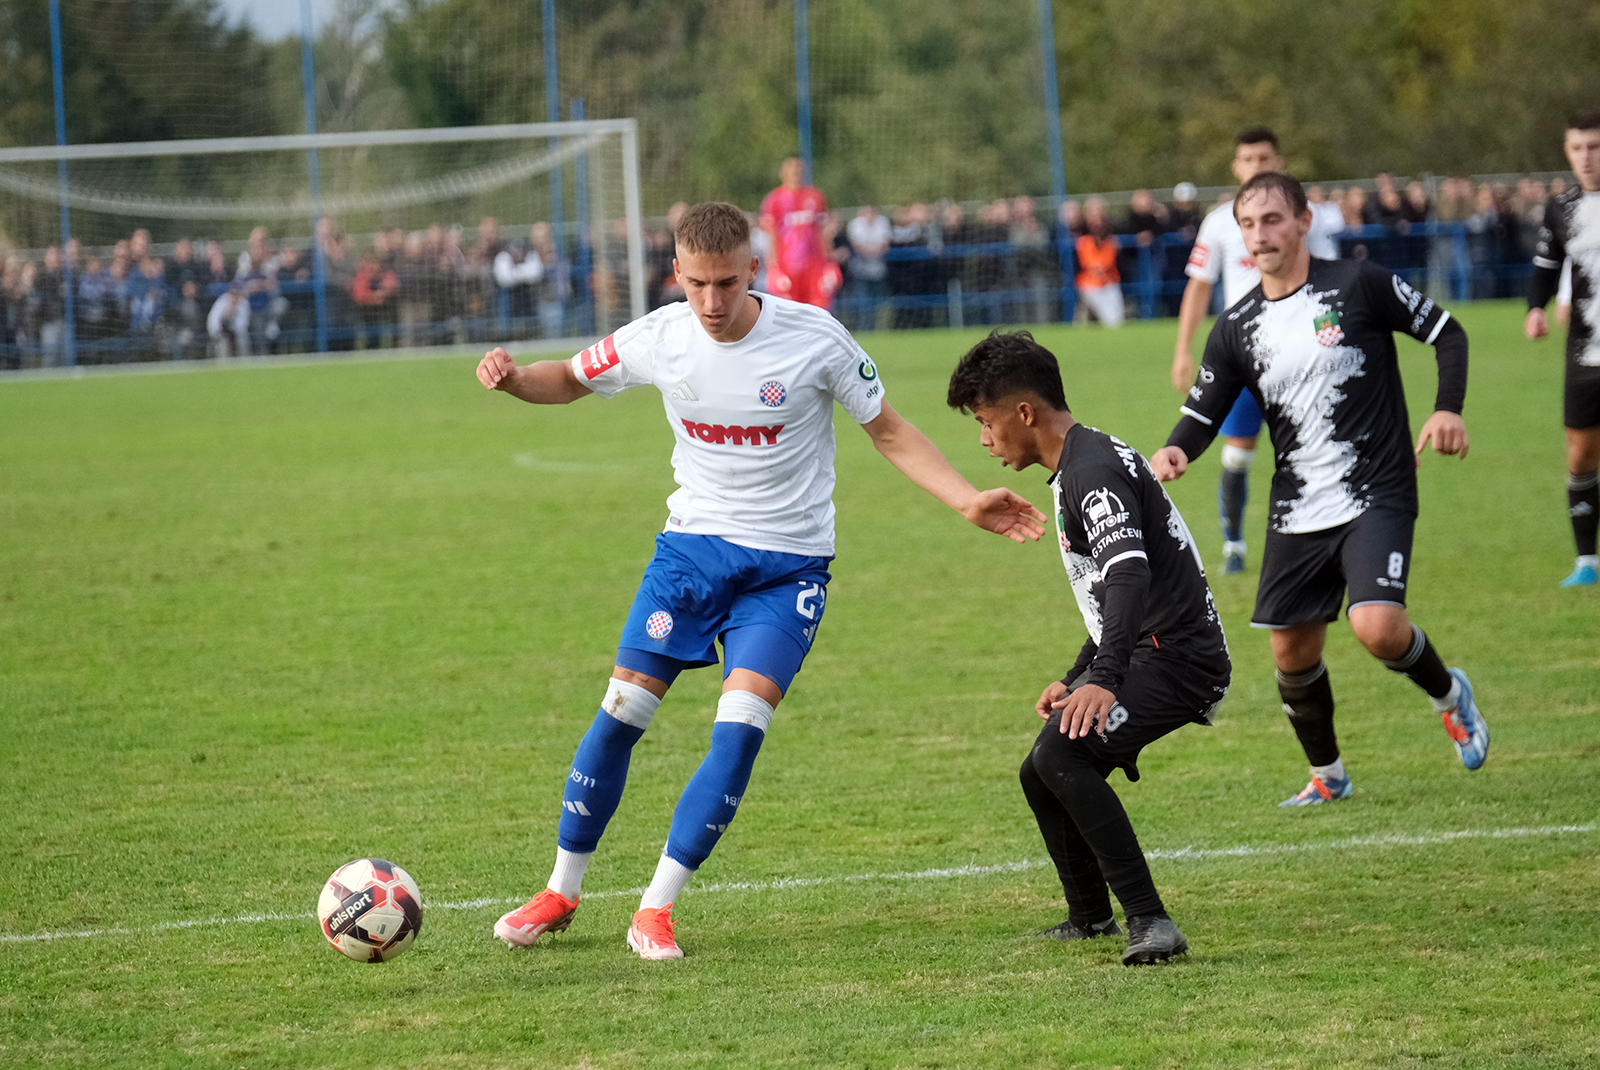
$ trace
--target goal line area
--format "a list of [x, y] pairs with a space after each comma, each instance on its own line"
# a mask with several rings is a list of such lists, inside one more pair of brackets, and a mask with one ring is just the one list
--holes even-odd
[[31, 275], [26, 315], [0, 343], [0, 369], [356, 351], [604, 336], [646, 311], [646, 254], [641, 212], [637, 123], [632, 118], [345, 133], [0, 149], [0, 231], [21, 248], [18, 267]]

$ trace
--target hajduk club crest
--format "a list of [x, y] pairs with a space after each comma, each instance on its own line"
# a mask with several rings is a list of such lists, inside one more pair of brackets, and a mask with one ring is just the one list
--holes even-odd
[[1339, 320], [1338, 313], [1331, 310], [1315, 317], [1313, 323], [1317, 339], [1321, 345], [1329, 347], [1336, 345], [1341, 342], [1344, 336]]

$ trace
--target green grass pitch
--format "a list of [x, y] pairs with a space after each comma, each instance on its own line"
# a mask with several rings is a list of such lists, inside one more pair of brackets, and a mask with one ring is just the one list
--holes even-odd
[[[493, 919], [543, 885], [570, 754], [600, 700], [622, 618], [665, 512], [671, 439], [653, 391], [541, 410], [481, 390], [471, 374], [476, 356], [0, 383], [0, 1065], [167, 1067], [1591, 1067], [1600, 1061], [1600, 592], [1556, 589], [1573, 554], [1564, 512], [1559, 342], [1525, 343], [1513, 304], [1459, 307], [1473, 344], [1468, 460], [1425, 456], [1411, 608], [1447, 660], [1469, 670], [1494, 733], [1487, 767], [1466, 774], [1421, 694], [1361, 652], [1341, 622], [1328, 651], [1353, 799], [1293, 813], [1274, 805], [1305, 783], [1304, 763], [1278, 705], [1265, 635], [1247, 628], [1255, 575], [1212, 578], [1235, 656], [1235, 684], [1214, 728], [1187, 728], [1146, 751], [1138, 785], [1114, 777], [1192, 954], [1164, 968], [1123, 969], [1120, 940], [1073, 946], [1023, 939], [1064, 912], [1016, 778], [1040, 688], [1070, 664], [1084, 632], [1052, 539], [1022, 547], [977, 531], [899, 477], [841, 414], [836, 573], [816, 651], [777, 715], [739, 818], [676, 909], [684, 961], [642, 963], [623, 944], [635, 889], [649, 879], [677, 795], [704, 751], [720, 677], [709, 670], [684, 676], [636, 752], [627, 795], [587, 879], [587, 898], [571, 931], [514, 954], [490, 936]], [[1179, 400], [1167, 382], [1172, 324], [1039, 331], [1060, 355], [1073, 411], [1148, 453], [1163, 442]], [[309, 915], [322, 881], [338, 864], [370, 854], [407, 866], [430, 904], [420, 941], [395, 963], [358, 967], [327, 948]], [[948, 369], [980, 331], [868, 336], [891, 397], [980, 487], [1005, 483], [1047, 506], [1046, 473], [1002, 471], [977, 445], [976, 424], [942, 405]], [[1215, 451], [1172, 489], [1210, 563], [1218, 560]], [[1432, 350], [1401, 343], [1414, 426], [1433, 398]], [[1270, 458], [1255, 473], [1249, 540], [1260, 548]]]

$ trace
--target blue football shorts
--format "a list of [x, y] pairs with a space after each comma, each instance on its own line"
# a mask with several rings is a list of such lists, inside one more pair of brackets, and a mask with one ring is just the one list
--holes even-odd
[[1241, 392], [1219, 430], [1219, 435], [1227, 437], [1252, 438], [1259, 435], [1263, 420], [1254, 395], [1246, 390]]
[[716, 640], [722, 640], [725, 657], [724, 678], [733, 668], [745, 668], [772, 679], [785, 693], [813, 643], [824, 612], [831, 559], [747, 548], [717, 537], [667, 532], [656, 535], [656, 552], [646, 569], [618, 644], [617, 665], [671, 682], [680, 669], [717, 664]]

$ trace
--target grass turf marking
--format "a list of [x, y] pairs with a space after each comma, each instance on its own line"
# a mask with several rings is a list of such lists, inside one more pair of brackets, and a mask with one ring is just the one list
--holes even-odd
[[[1245, 844], [1221, 848], [1157, 848], [1144, 852], [1152, 860], [1191, 861], [1357, 849], [1444, 845], [1467, 839], [1509, 839], [1595, 832], [1595, 823], [1579, 825], [1559, 825], [1497, 829], [1470, 829], [1438, 833], [1351, 837], [1323, 842], [1275, 844]], [[911, 871], [788, 878], [759, 881], [728, 881], [696, 886], [696, 893], [744, 891], [778, 891], [794, 888], [887, 881], [917, 881], [990, 876], [1049, 867], [1049, 859], [1027, 859], [1006, 863], [933, 868]], [[0, 944], [10, 944], [119, 935], [136, 935], [203, 927], [315, 918], [314, 911], [297, 913], [267, 912], [233, 917], [164, 922], [141, 928], [125, 927], [29, 934], [0, 934]], [[425, 909], [464, 910], [526, 902], [520, 897], [483, 897], [469, 900], [425, 902]], [[600, 899], [642, 895], [644, 887], [593, 892], [583, 898]]]

